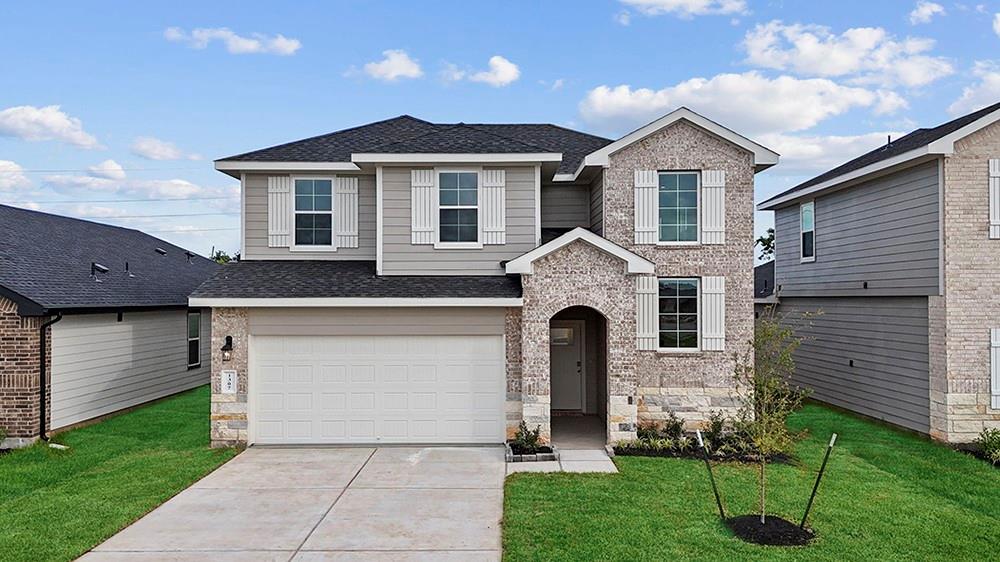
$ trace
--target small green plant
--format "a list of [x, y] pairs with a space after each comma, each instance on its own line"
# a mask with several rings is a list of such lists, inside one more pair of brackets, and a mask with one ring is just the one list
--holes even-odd
[[540, 449], [540, 426], [536, 426], [534, 430], [529, 429], [526, 423], [522, 419], [510, 445], [520, 453], [525, 454], [532, 454], [536, 452]]
[[707, 425], [704, 436], [711, 448], [715, 448], [721, 445], [724, 441], [724, 433], [726, 422], [725, 414], [720, 410], [710, 412]]
[[662, 435], [675, 441], [684, 436], [684, 424], [683, 420], [679, 419], [673, 411], [668, 412], [668, 417], [663, 424]]
[[984, 429], [975, 441], [985, 458], [994, 465], [1000, 466], [1000, 429]]
[[660, 432], [654, 423], [642, 423], [637, 428], [637, 438], [640, 440], [652, 440], [660, 438]]

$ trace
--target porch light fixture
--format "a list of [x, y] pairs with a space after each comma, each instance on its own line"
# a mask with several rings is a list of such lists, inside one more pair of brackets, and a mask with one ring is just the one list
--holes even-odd
[[221, 347], [222, 355], [222, 361], [226, 362], [231, 361], [233, 348], [232, 336], [226, 336], [224, 345]]

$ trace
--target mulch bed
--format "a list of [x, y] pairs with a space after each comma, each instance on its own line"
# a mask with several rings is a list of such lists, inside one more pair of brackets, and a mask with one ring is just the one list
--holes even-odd
[[511, 443], [510, 446], [513, 454], [518, 455], [548, 454], [552, 454], [553, 450], [550, 446], [543, 446], [537, 447], [533, 449], [529, 449], [523, 448]]
[[974, 444], [959, 444], [954, 447], [957, 450], [968, 455], [975, 457], [991, 465], [995, 468], [1000, 469], [1000, 464], [993, 464], [979, 447]]
[[759, 515], [745, 515], [728, 519], [726, 523], [736, 536], [745, 541], [761, 545], [778, 546], [806, 546], [816, 535], [808, 529], [801, 529], [795, 524], [779, 517], [769, 516], [765, 517], [765, 524], [761, 525]]

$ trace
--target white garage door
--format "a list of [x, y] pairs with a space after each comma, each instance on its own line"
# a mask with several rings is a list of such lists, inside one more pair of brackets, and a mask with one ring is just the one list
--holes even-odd
[[417, 443], [500, 443], [505, 437], [504, 409], [505, 389], [503, 337], [495, 336], [257, 336], [252, 340], [253, 360], [251, 367], [251, 438], [258, 444]]

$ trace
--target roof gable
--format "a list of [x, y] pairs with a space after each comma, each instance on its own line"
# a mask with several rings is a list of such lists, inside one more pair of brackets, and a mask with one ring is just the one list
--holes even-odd
[[578, 240], [585, 242], [604, 252], [623, 260], [626, 267], [626, 273], [633, 274], [651, 274], [655, 272], [655, 264], [648, 260], [584, 228], [578, 227], [506, 263], [505, 270], [507, 274], [534, 274], [534, 262]]

